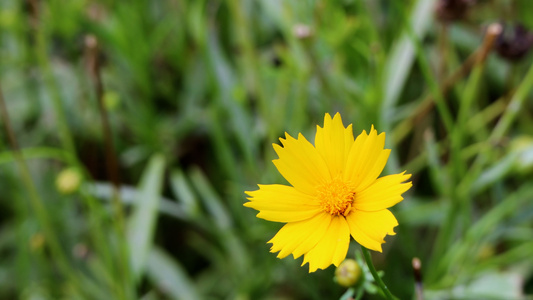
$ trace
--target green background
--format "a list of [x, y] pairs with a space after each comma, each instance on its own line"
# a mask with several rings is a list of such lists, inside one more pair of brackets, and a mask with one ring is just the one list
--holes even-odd
[[[285, 183], [270, 160], [277, 158], [271, 146], [286, 132], [294, 136], [301, 132], [312, 141], [317, 125], [322, 125], [324, 114], [340, 112], [346, 126], [353, 122], [355, 135], [373, 126], [387, 134], [386, 146], [393, 151], [383, 175], [406, 171], [412, 174], [413, 188], [405, 194], [405, 200], [391, 209], [398, 219], [397, 236], [387, 237], [383, 254], [374, 253], [374, 263], [393, 294], [402, 299], [414, 298], [413, 256], [421, 258], [424, 292], [427, 299], [519, 299], [524, 294], [533, 294], [533, 127], [532, 102], [533, 72], [531, 54], [509, 60], [495, 51], [526, 49], [533, 36], [514, 37], [514, 23], [533, 31], [533, 11], [529, 0], [470, 1], [474, 5], [447, 11], [442, 5], [469, 1], [274, 0], [166, 0], [156, 1], [0, 0], [0, 84], [9, 119], [2, 113], [0, 139], [0, 299], [338, 299], [346, 290], [333, 282], [334, 267], [309, 274], [299, 259], [277, 259], [266, 243], [282, 225], [255, 218], [256, 212], [241, 205], [246, 201], [244, 191], [257, 189], [256, 184]], [[64, 176], [81, 184], [74, 192], [57, 187], [65, 168], [71, 171]], [[90, 63], [97, 58], [104, 93], [97, 92]], [[488, 26], [499, 21], [505, 26], [492, 42], [485, 37]], [[367, 284], [364, 299], [380, 299]], [[358, 246], [353, 240], [347, 257], [355, 257]], [[120, 180], [120, 194], [114, 188], [115, 172]], [[90, 48], [91, 38], [99, 48]]]

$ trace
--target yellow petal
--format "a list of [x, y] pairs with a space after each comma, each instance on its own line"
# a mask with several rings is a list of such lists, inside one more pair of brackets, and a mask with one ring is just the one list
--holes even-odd
[[313, 272], [319, 269], [325, 269], [332, 264], [338, 266], [345, 258], [349, 247], [350, 231], [348, 224], [343, 216], [338, 216], [332, 218], [326, 233], [320, 241], [316, 244], [317, 245], [304, 255], [304, 259], [302, 266], [306, 263], [309, 263], [309, 272]]
[[360, 192], [356, 192], [355, 200], [353, 205], [356, 209], [366, 211], [376, 211], [388, 208], [403, 200], [401, 194], [407, 191], [412, 186], [412, 182], [402, 183], [410, 178], [411, 174], [404, 174], [405, 172], [403, 173], [385, 176], [378, 179], [368, 187]]
[[292, 187], [283, 185], [259, 185], [259, 190], [247, 192], [250, 202], [245, 203], [244, 206], [250, 207], [259, 211], [257, 217], [276, 222], [293, 222], [305, 220], [310, 218], [323, 211], [316, 199], [299, 191]]
[[324, 127], [322, 128], [317, 125], [317, 131], [315, 137], [315, 146], [317, 150], [324, 159], [330, 170], [332, 178], [343, 171], [347, 155], [354, 141], [352, 125], [350, 124], [346, 129], [343, 125], [341, 117], [339, 113], [336, 114], [332, 120], [330, 115], [326, 113], [324, 120]]
[[321, 155], [317, 151], [313, 145], [307, 141], [300, 133], [297, 140], [286, 134], [286, 139], [280, 139], [284, 147], [273, 143], [274, 149], [280, 158], [273, 161], [278, 170], [289, 183], [297, 189], [304, 193], [311, 195], [316, 195], [316, 187], [325, 181], [330, 179], [329, 169]]
[[369, 167], [367, 175], [363, 178], [357, 186], [356, 192], [363, 190], [369, 186], [370, 184], [374, 183], [383, 170], [387, 162], [388, 158], [390, 154], [390, 149], [384, 149], [378, 152], [380, 153], [374, 158], [376, 159], [373, 165]]
[[376, 130], [372, 127], [368, 135], [365, 130], [356, 138], [349, 152], [346, 163], [344, 175], [344, 180], [351, 182], [357, 191], [364, 189], [378, 177], [382, 171], [388, 158], [390, 151], [389, 149], [384, 149], [385, 133], [378, 135]]
[[292, 253], [296, 258], [312, 249], [324, 235], [333, 217], [329, 214], [325, 213], [321, 213], [307, 220], [299, 222], [288, 223], [282, 227], [279, 231], [268, 243], [272, 243], [271, 252], [276, 252], [280, 251], [277, 257], [282, 259]]
[[384, 238], [387, 234], [391, 235], [395, 235], [393, 228], [399, 224], [393, 214], [388, 209], [378, 211], [368, 212], [356, 210], [352, 211], [346, 218], [352, 237], [361, 245], [369, 249], [382, 252], [381, 244], [385, 242]]

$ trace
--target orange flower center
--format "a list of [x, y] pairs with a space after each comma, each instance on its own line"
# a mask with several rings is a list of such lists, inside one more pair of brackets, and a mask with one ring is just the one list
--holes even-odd
[[324, 211], [333, 215], [342, 215], [347, 216], [350, 211], [355, 197], [355, 193], [352, 187], [338, 178], [336, 178], [331, 181], [326, 183], [319, 186], [317, 190], [317, 194], [318, 200]]

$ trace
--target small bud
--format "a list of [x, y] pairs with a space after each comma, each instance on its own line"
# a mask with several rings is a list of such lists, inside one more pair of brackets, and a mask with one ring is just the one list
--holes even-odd
[[494, 256], [495, 254], [495, 247], [489, 244], [483, 244], [485, 245], [481, 246], [479, 250], [477, 255], [479, 260], [486, 260]]
[[104, 6], [98, 4], [93, 2], [89, 4], [86, 13], [88, 18], [92, 21], [97, 22], [101, 22], [105, 20], [107, 16], [107, 11], [106, 11]]
[[415, 288], [416, 300], [420, 300], [424, 299], [423, 293], [422, 278], [422, 264], [420, 259], [416, 257], [415, 256], [412, 260], [413, 273], [415, 281]]
[[515, 163], [514, 167], [517, 172], [523, 175], [530, 174], [533, 170], [533, 137], [528, 135], [521, 135], [512, 139], [510, 143], [508, 148], [511, 153], [515, 153]]
[[422, 267], [421, 260], [418, 258], [416, 257], [412, 259], [412, 264], [415, 280], [417, 283], [421, 283], [422, 281], [422, 273], [421, 269]]
[[78, 243], [73, 247], [72, 252], [75, 257], [81, 259], [86, 259], [89, 253], [89, 251], [88, 246], [82, 243]]
[[81, 175], [77, 169], [72, 168], [63, 169], [59, 174], [56, 179], [56, 186], [57, 190], [63, 194], [70, 194], [74, 192], [79, 188], [81, 181]]
[[114, 111], [119, 105], [121, 100], [119, 94], [115, 93], [117, 92], [110, 91], [106, 91], [103, 96], [103, 100], [105, 108], [109, 111]]
[[293, 32], [296, 37], [303, 40], [304, 39], [306, 39], [312, 36], [313, 33], [311, 28], [309, 26], [302, 24], [296, 24], [293, 28]]
[[5, 9], [3, 9], [0, 13], [0, 28], [10, 29], [17, 25], [16, 23], [17, 21], [17, 14], [15, 10]]
[[362, 272], [361, 268], [357, 262], [353, 259], [346, 259], [338, 266], [335, 272], [335, 279], [338, 284], [344, 287], [349, 287], [353, 286], [360, 280]]
[[37, 251], [41, 249], [43, 246], [45, 242], [45, 238], [43, 234], [41, 233], [37, 233], [33, 235], [32, 235], [29, 242], [31, 250], [33, 251]]

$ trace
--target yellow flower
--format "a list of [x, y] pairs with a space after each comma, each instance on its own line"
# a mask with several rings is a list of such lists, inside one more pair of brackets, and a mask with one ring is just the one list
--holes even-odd
[[381, 246], [387, 234], [394, 235], [393, 228], [399, 224], [388, 208], [403, 200], [402, 194], [412, 186], [411, 182], [404, 183], [412, 175], [403, 173], [378, 178], [384, 167], [390, 153], [390, 149], [384, 149], [385, 133], [378, 134], [373, 126], [368, 135], [365, 130], [354, 140], [352, 124], [345, 128], [338, 112], [333, 119], [326, 113], [323, 128], [317, 126], [314, 146], [300, 133], [296, 139], [287, 134], [285, 139], [280, 138], [282, 145], [273, 144], [274, 149], [280, 158], [273, 161], [278, 170], [292, 186], [274, 184], [270, 185], [259, 185], [259, 190], [247, 192], [250, 201], [243, 205], [259, 210], [257, 217], [270, 221], [286, 223], [268, 243], [272, 243], [271, 252], [279, 252], [278, 257], [283, 258], [291, 254], [296, 258], [304, 255], [303, 265], [309, 262], [309, 273], [333, 265], [338, 266], [345, 258], [349, 247], [350, 235], [360, 244], [366, 248], [382, 252]]

